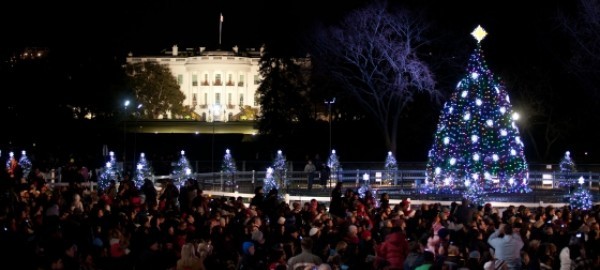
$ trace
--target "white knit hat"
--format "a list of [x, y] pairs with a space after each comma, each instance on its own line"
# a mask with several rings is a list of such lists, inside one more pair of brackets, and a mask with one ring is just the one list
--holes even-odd
[[278, 222], [276, 222], [280, 225], [284, 225], [286, 220], [284, 217], [279, 217]]

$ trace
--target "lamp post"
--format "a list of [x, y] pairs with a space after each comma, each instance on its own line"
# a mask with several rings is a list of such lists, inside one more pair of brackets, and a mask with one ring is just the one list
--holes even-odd
[[143, 106], [142, 104], [138, 104], [137, 108], [136, 106], [136, 111], [134, 116], [135, 118], [134, 140], [133, 155], [133, 159], [132, 168], [137, 165], [136, 160], [136, 154], [137, 140], [138, 126], [138, 122], [140, 115], [140, 111], [139, 111], [142, 107]]
[[218, 104], [214, 104], [211, 109], [212, 130], [212, 134], [211, 153], [211, 170], [213, 174], [213, 179], [214, 177], [214, 154], [215, 134], [215, 118], [219, 116], [220, 110], [220, 105]]
[[127, 111], [129, 104], [130, 106], [130, 102], [129, 100], [125, 100], [124, 103], [124, 109], [123, 128], [123, 169], [125, 169], [126, 165], [126, 136], [127, 130], [126, 132], [127, 125], [126, 127], [127, 115]]
[[329, 125], [329, 152], [331, 152], [332, 148], [332, 123], [331, 110], [332, 104], [334, 104], [336, 100], [335, 96], [332, 100], [326, 100], [325, 103], [326, 104], [328, 105], [328, 113], [329, 121], [328, 119]]

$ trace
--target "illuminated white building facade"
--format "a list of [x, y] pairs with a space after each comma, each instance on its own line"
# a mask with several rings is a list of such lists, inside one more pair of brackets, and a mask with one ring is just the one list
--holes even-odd
[[126, 59], [127, 63], [136, 63], [148, 61], [154, 61], [167, 66], [176, 79], [185, 97], [183, 105], [192, 108], [199, 120], [210, 121], [256, 120], [248, 118], [248, 114], [242, 114], [242, 107], [259, 113], [259, 105], [256, 93], [261, 81], [259, 70], [259, 63], [263, 48], [259, 50], [250, 49], [241, 53], [236, 46], [232, 51], [206, 51], [203, 46], [198, 49], [188, 48], [181, 52], [175, 44], [170, 51], [166, 51], [164, 55], [154, 56], [134, 56], [130, 54]]

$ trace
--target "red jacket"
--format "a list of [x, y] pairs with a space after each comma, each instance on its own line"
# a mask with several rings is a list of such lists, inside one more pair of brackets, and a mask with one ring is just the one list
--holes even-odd
[[395, 232], [388, 235], [383, 243], [379, 245], [377, 252], [377, 256], [380, 260], [375, 261], [378, 265], [382, 263], [386, 265], [386, 269], [403, 269], [403, 264], [408, 254], [409, 250], [409, 244], [403, 232]]

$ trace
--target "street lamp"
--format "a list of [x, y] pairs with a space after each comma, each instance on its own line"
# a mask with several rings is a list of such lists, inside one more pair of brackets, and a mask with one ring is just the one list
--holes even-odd
[[332, 148], [332, 123], [331, 110], [332, 104], [334, 104], [336, 100], [335, 96], [332, 100], [325, 100], [325, 104], [329, 105], [328, 106], [329, 128], [329, 152], [331, 152]]
[[125, 169], [126, 165], [126, 129], [127, 111], [129, 104], [130, 106], [130, 102], [129, 100], [125, 100], [124, 105], [124, 109], [123, 128], [123, 169]]
[[220, 104], [215, 104], [211, 107], [212, 133], [211, 153], [211, 170], [213, 173], [213, 179], [214, 177], [214, 154], [215, 134], [215, 121], [216, 117], [218, 117], [220, 113]]
[[133, 158], [133, 160], [132, 166], [136, 166], [136, 156], [137, 138], [137, 130], [139, 129], [138, 125], [138, 121], [140, 116], [140, 111], [139, 111], [142, 107], [143, 106], [142, 104], [138, 104], [134, 117], [135, 117], [135, 121], [134, 138]]

